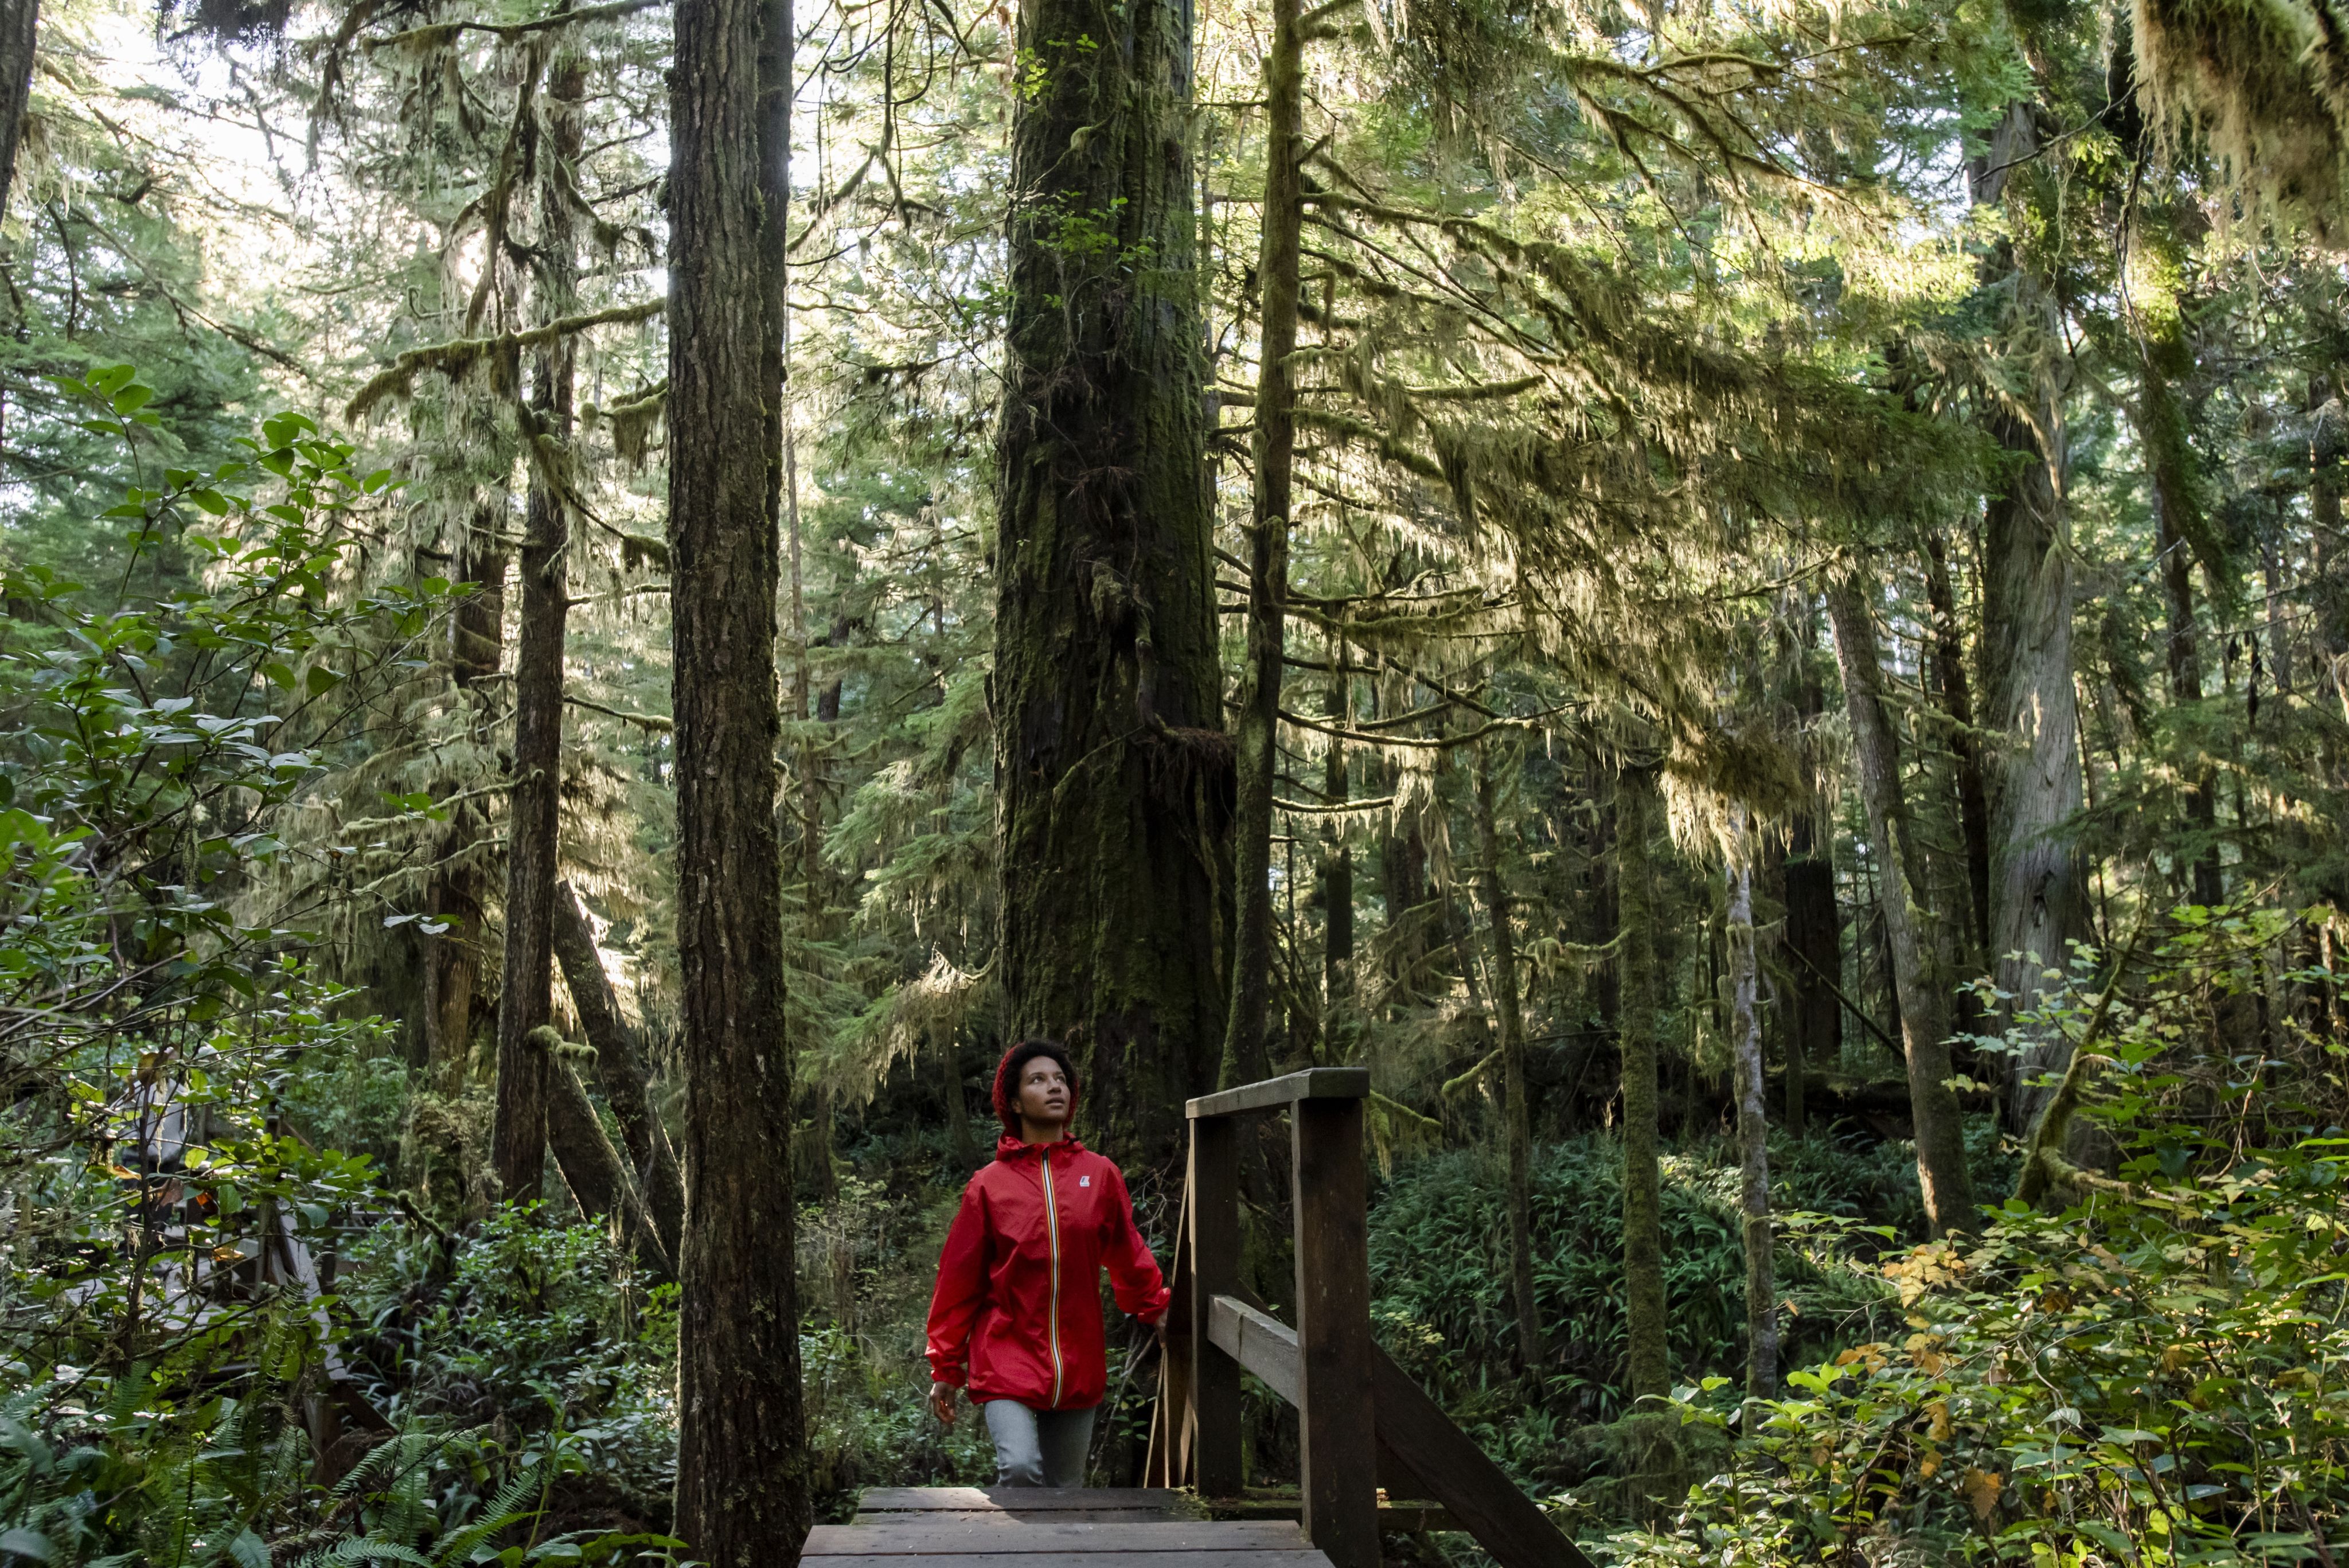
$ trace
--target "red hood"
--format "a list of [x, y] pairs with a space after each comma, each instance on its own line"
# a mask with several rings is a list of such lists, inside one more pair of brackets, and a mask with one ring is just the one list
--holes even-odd
[[[1016, 1044], [1003, 1054], [993, 1080], [991, 1102], [1006, 1132], [1004, 1142], [1019, 1147], [1023, 1141], [1018, 1136], [1021, 1125], [1012, 1106], [1012, 1085], [1008, 1081], [1008, 1072], [1013, 1053], [1019, 1048]], [[1070, 1119], [1072, 1124], [1081, 1100], [1080, 1085], [1072, 1075], [1069, 1087]], [[999, 1158], [1007, 1152], [999, 1143]]]

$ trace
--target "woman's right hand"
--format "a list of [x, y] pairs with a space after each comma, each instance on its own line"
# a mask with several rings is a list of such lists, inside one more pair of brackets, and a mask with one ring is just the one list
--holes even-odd
[[956, 1419], [955, 1397], [959, 1391], [956, 1385], [935, 1381], [930, 1387], [929, 1401], [930, 1407], [943, 1425], [950, 1428]]

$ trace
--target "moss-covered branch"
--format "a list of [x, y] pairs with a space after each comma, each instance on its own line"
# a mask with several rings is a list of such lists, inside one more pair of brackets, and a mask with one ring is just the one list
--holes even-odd
[[466, 33], [480, 34], [505, 42], [565, 27], [616, 20], [668, 4], [670, 0], [610, 0], [605, 4], [557, 13], [527, 22], [503, 25], [474, 22], [453, 22], [431, 24], [367, 40], [362, 47], [371, 52], [389, 48], [400, 48], [419, 53], [448, 46]]
[[432, 371], [456, 379], [487, 358], [547, 343], [604, 325], [638, 324], [662, 315], [666, 302], [653, 300], [564, 317], [534, 328], [479, 337], [462, 338], [402, 352], [389, 367], [367, 381], [347, 406], [344, 416], [354, 422], [363, 419], [385, 398], [408, 396], [417, 377]]

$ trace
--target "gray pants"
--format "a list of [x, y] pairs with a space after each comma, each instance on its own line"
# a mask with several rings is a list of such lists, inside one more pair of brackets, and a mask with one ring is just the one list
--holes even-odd
[[1035, 1410], [1009, 1398], [987, 1401], [982, 1407], [996, 1450], [999, 1470], [996, 1485], [1075, 1488], [1084, 1486], [1085, 1466], [1097, 1407], [1075, 1410]]

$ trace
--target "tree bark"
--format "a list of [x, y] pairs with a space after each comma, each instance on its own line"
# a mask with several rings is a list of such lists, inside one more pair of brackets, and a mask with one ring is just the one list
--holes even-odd
[[1799, 809], [1791, 826], [1785, 874], [1785, 940], [1791, 958], [1792, 1009], [1786, 1030], [1788, 1082], [1783, 1115], [1789, 1132], [1801, 1135], [1807, 1121], [1801, 1078], [1809, 1071], [1829, 1068], [1841, 1061], [1842, 1002], [1836, 993], [1842, 976], [1840, 925], [1829, 843], [1816, 831], [1813, 810]]
[[662, 1241], [625, 1160], [611, 1140], [577, 1073], [564, 1055], [565, 1043], [551, 1026], [543, 1026], [532, 1034], [533, 1047], [546, 1056], [548, 1141], [561, 1176], [583, 1215], [613, 1220], [642, 1266], [663, 1279], [674, 1274], [673, 1255]]
[[1382, 834], [1380, 842], [1380, 878], [1387, 936], [1385, 958], [1394, 1001], [1406, 1004], [1423, 983], [1429, 934], [1424, 905], [1430, 900], [1426, 881], [1426, 850], [1415, 820], [1403, 834]]
[[962, 1067], [958, 1031], [948, 1027], [937, 1043], [942, 1069], [942, 1088], [946, 1103], [950, 1153], [961, 1170], [976, 1169], [981, 1155], [973, 1131]]
[[1266, 61], [1267, 167], [1260, 252], [1260, 348], [1252, 446], [1254, 473], [1246, 669], [1237, 710], [1234, 875], [1238, 913], [1230, 1003], [1220, 1075], [1224, 1087], [1268, 1075], [1265, 1035], [1273, 944], [1270, 843], [1283, 652], [1295, 432], [1291, 358], [1297, 341], [1301, 216], [1302, 75], [1298, 0], [1274, 0], [1272, 47]]
[[[428, 1053], [427, 1080], [436, 1093], [451, 1096], [461, 1091], [471, 1052], [472, 1023], [486, 926], [486, 881], [480, 846], [487, 836], [487, 817], [476, 801], [461, 801], [453, 805], [434, 851], [436, 864], [426, 892], [425, 912], [448, 929], [430, 939], [424, 956]], [[502, 622], [508, 557], [488, 536], [496, 524], [485, 507], [473, 519], [459, 566], [460, 580], [475, 585], [475, 591], [459, 604], [451, 622], [450, 671], [478, 736], [488, 725], [478, 683], [498, 672], [502, 663]]]
[[1617, 903], [1619, 915], [1621, 1093], [1623, 1121], [1623, 1218], [1626, 1304], [1627, 1386], [1637, 1419], [1633, 1469], [1648, 1507], [1660, 1505], [1667, 1479], [1678, 1466], [1677, 1421], [1670, 1411], [1671, 1362], [1662, 1257], [1658, 1109], [1661, 983], [1655, 937], [1658, 910], [1650, 851], [1660, 815], [1660, 766], [1626, 766], [1617, 789]]
[[1947, 545], [1939, 531], [1928, 531], [1924, 536], [1928, 594], [1932, 618], [1936, 684], [1942, 711], [1949, 721], [1970, 900], [1968, 934], [1972, 953], [1985, 956], [1989, 953], [1992, 859], [1988, 798], [1961, 628], [1947, 559]]
[[634, 1031], [621, 1013], [584, 907], [575, 890], [566, 881], [557, 886], [553, 932], [554, 946], [589, 1044], [597, 1052], [597, 1078], [621, 1129], [626, 1157], [664, 1252], [674, 1261], [680, 1244], [684, 1209], [683, 1180], [669, 1137], [648, 1100], [649, 1073]]
[[[535, 349], [524, 435], [532, 450], [525, 538], [519, 559], [522, 599], [515, 672], [514, 786], [511, 794], [492, 1166], [502, 1195], [509, 1200], [527, 1201], [540, 1191], [546, 1148], [547, 1058], [527, 1042], [551, 1017], [553, 961], [551, 930], [558, 875], [568, 530], [563, 447], [570, 433], [575, 339], [564, 334]], [[536, 276], [532, 313], [541, 326], [572, 313], [578, 270], [571, 182], [581, 150], [579, 107], [586, 81], [584, 59], [567, 51], [549, 70], [544, 122], [538, 139]]]
[[[1985, 507], [1982, 587], [1986, 726], [2000, 748], [1991, 783], [1992, 863], [1989, 957], [1998, 990], [2012, 997], [2003, 1023], [2038, 1005], [2050, 987], [2044, 971], [2069, 964], [2072, 940], [2086, 934], [2086, 878], [2078, 847], [2060, 836], [2083, 805], [2072, 639], [2075, 581], [2064, 534], [2061, 474], [2064, 461], [2062, 395], [2043, 370], [2028, 420], [1999, 403], [1984, 421], [1989, 435], [2017, 462], [2009, 483]], [[2018, 101], [1995, 130], [1972, 195], [1979, 203], [1999, 201], [2013, 169], [2027, 166], [2039, 149], [2035, 106]], [[2049, 1089], [2035, 1081], [2063, 1070], [2070, 1046], [2058, 1033], [2010, 1058], [2007, 1115], [2018, 1133], [2033, 1126]], [[2002, 258], [2008, 270], [2015, 327], [2036, 345], [2059, 342], [2054, 301], [2032, 266], [2008, 251]]]
[[[2199, 655], [2192, 575], [2196, 558], [2195, 540], [2206, 535], [2194, 473], [2187, 414], [2171, 377], [2191, 368], [2190, 355], [2175, 320], [2156, 327], [2141, 344], [2139, 396], [2134, 412], [2139, 443], [2147, 461], [2167, 622], [2166, 663], [2172, 709], [2188, 722], [2180, 741], [2192, 751], [2200, 750], [2191, 715], [2203, 698], [2203, 669]], [[2190, 896], [2195, 903], [2211, 908], [2224, 901], [2223, 876], [2217, 843], [2216, 804], [2210, 768], [2195, 757], [2180, 765], [2180, 800], [2189, 836]]]
[[1776, 1397], [1778, 1335], [1768, 1163], [1765, 1078], [1758, 1002], [1759, 979], [1753, 917], [1753, 853], [1744, 807], [1733, 807], [1733, 846], [1730, 868], [1726, 933], [1732, 994], [1732, 1041], [1738, 1088], [1737, 1127], [1741, 1168], [1741, 1201], [1745, 1257], [1748, 1345], [1747, 1395], [1753, 1400]]
[[1826, 809], [1817, 731], [1826, 703], [1817, 658], [1817, 607], [1807, 591], [1787, 607], [1785, 649], [1792, 665], [1791, 695], [1806, 794], [1795, 808], [1787, 829], [1785, 861], [1776, 867], [1783, 893], [1784, 932], [1791, 1003], [1782, 1015], [1786, 1066], [1783, 1121], [1789, 1132], [1801, 1137], [1806, 1126], [1805, 1084], [1807, 1072], [1840, 1064], [1842, 1036], [1842, 964], [1841, 923], [1836, 893], [1832, 821], [1821, 826]]
[[1192, 9], [1184, 0], [1024, 0], [1017, 47], [1035, 75], [1015, 107], [1008, 234], [1011, 296], [999, 441], [998, 617], [993, 681], [1003, 884], [1000, 971], [1012, 1036], [1078, 1034], [1088, 1104], [1101, 1139], [1133, 1168], [1171, 1173], [1181, 1144], [1184, 1100], [1215, 1077], [1225, 1028], [1218, 887], [1233, 790], [1233, 751], [1220, 726], [1221, 681], [1215, 612], [1189, 151]]
[[1537, 1376], [1547, 1359], [1536, 1292], [1530, 1212], [1530, 1124], [1525, 1034], [1519, 998], [1511, 904], [1501, 867], [1501, 845], [1496, 823], [1495, 789], [1489, 755], [1479, 748], [1475, 795], [1481, 858], [1481, 880], [1490, 929], [1494, 992], [1503, 1060], [1508, 1217], [1511, 1243], [1513, 1303], [1516, 1314], [1519, 1356], [1527, 1376]]
[[2322, 374], [2312, 377], [2306, 399], [2313, 417], [2309, 511], [2312, 548], [2312, 615], [2308, 634], [2313, 664], [2312, 681], [2320, 698], [2329, 686], [2337, 698], [2343, 690], [2338, 661], [2349, 649], [2349, 552], [2344, 537], [2342, 466], [2345, 436], [2342, 427], [2343, 410], [2335, 400], [2330, 376]]
[[12, 188], [24, 118], [28, 109], [38, 29], [38, 0], [0, 0], [0, 216], [5, 216], [6, 199]]
[[[1325, 922], [1324, 960], [1326, 1017], [1337, 1019], [1353, 998], [1355, 988], [1355, 943], [1353, 866], [1350, 845], [1336, 836], [1342, 831], [1342, 823], [1334, 821], [1330, 828], [1335, 841], [1326, 849], [1319, 876]], [[1341, 724], [1351, 722], [1352, 686], [1345, 643], [1332, 637], [1331, 654], [1336, 673], [1330, 692], [1333, 722]], [[1350, 789], [1349, 760], [1343, 742], [1331, 736], [1325, 760], [1323, 793], [1333, 803], [1347, 799]]]
[[1899, 1010], [1920, 1180], [1927, 1217], [1936, 1235], [1971, 1230], [1977, 1224], [1959, 1105], [1951, 1085], [1951, 986], [1944, 967], [1939, 961], [1920, 905], [1896, 735], [1882, 701], [1882, 675], [1872, 614], [1855, 587], [1845, 582], [1831, 587], [1826, 595], [1853, 736], [1854, 756], [1878, 874], [1878, 898]]
[[783, 0], [678, 0], [671, 80], [669, 494], [678, 836], [678, 857], [687, 1207], [680, 1267], [679, 1430], [675, 1528], [698, 1558], [725, 1568], [791, 1564], [811, 1523], [800, 1370], [791, 1148], [792, 1063], [786, 1029], [775, 753], [780, 730], [775, 660], [779, 555], [782, 322], [774, 308], [787, 213], [781, 201], [792, 67], [791, 9]]

